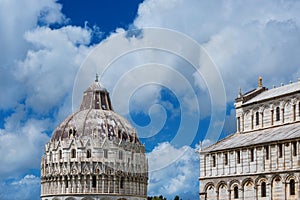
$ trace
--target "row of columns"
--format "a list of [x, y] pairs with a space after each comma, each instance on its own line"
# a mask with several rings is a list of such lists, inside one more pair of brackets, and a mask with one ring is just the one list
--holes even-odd
[[[299, 159], [300, 152], [299, 143], [295, 141], [297, 143], [292, 142], [277, 144], [273, 144], [245, 149], [239, 149], [237, 150], [219, 153], [214, 153], [205, 155], [201, 155], [201, 160], [200, 164], [202, 173], [201, 174], [202, 177], [209, 176], [229, 175], [233, 174], [252, 173], [269, 171], [278, 170], [286, 170], [300, 167], [300, 157]], [[279, 152], [279, 145], [282, 145], [282, 153]], [[225, 160], [226, 155], [227, 153], [227, 165]], [[240, 154], [239, 157], [240, 163], [238, 163], [238, 154]], [[251, 156], [254, 156], [253, 161], [251, 161]], [[217, 158], [221, 156], [221, 162]], [[250, 154], [253, 149], [253, 155]], [[296, 151], [296, 154], [294, 155], [293, 151]], [[282, 154], [282, 157], [279, 155]], [[234, 161], [231, 160], [234, 159]]]
[[[283, 199], [296, 200], [300, 199], [300, 183], [299, 185], [296, 181], [295, 190], [296, 190], [294, 195], [290, 195], [289, 186], [289, 182], [287, 181], [280, 181], [279, 184], [281, 184], [281, 191], [278, 191], [274, 188], [273, 183], [267, 184], [266, 191], [266, 197], [262, 197], [261, 194], [261, 185], [254, 185], [253, 181], [249, 183], [252, 185], [248, 188], [246, 188], [246, 184], [242, 187], [239, 186], [238, 193], [238, 198], [234, 198], [234, 189], [233, 189], [235, 185], [232, 186], [231, 189], [227, 189], [227, 187], [228, 186], [224, 186], [226, 189], [215, 188], [211, 191], [214, 191], [214, 195], [207, 190], [211, 189], [211, 187], [207, 187], [206, 191], [200, 193], [200, 200], [261, 200], [266, 199], [279, 200]], [[274, 179], [273, 182], [275, 181]]]
[[[243, 113], [238, 116], [237, 116], [236, 120], [238, 121], [236, 123], [237, 127], [237, 132], [241, 132], [248, 131], [260, 128], [264, 128], [264, 121], [265, 123], [264, 116], [265, 118], [264, 113], [263, 111], [257, 111], [252, 114], [251, 115], [250, 129], [245, 130], [246, 121], [245, 120], [245, 114]], [[286, 122], [285, 117], [286, 117], [285, 108], [281, 107], [276, 107], [275, 109], [271, 109], [270, 112], [270, 118], [267, 118], [267, 120], [270, 120], [270, 126], [281, 124], [283, 124]], [[298, 113], [296, 109], [296, 104], [293, 104], [291, 110], [291, 114], [289, 123], [290, 122], [295, 121], [297, 121], [297, 115], [299, 121], [300, 117], [300, 103], [299, 101], [298, 108]], [[257, 117], [258, 119], [258, 126], [256, 123]], [[279, 120], [277, 120], [277, 115], [279, 115]], [[256, 116], [256, 113], [258, 113], [258, 116]]]
[[131, 179], [118, 176], [109, 176], [97, 175], [93, 176], [87, 175], [82, 176], [78, 175], [71, 175], [69, 176], [61, 176], [43, 179], [41, 184], [42, 190], [42, 195], [59, 194], [89, 193], [99, 193], [108, 194], [110, 193], [115, 194], [138, 195], [143, 196], [147, 194], [147, 180], [143, 181], [135, 179], [129, 180]]

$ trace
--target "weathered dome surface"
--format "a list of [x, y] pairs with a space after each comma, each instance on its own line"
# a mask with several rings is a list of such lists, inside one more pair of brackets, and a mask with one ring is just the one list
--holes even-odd
[[68, 117], [58, 126], [54, 132], [52, 137], [52, 141], [57, 140], [63, 140], [70, 137], [75, 138], [84, 138], [85, 136], [89, 136], [93, 138], [107, 138], [110, 140], [117, 138], [124, 140], [128, 140], [131, 142], [139, 142], [137, 136], [136, 131], [130, 124], [127, 120], [113, 111], [109, 110], [91, 109], [87, 109], [85, 110], [81, 110], [73, 114]]
[[113, 111], [108, 91], [98, 82], [98, 78], [95, 79], [97, 80], [93, 83], [85, 90], [82, 102], [79, 111], [71, 115], [64, 120], [55, 130], [52, 137], [51, 141], [63, 140], [70, 137], [75, 138], [81, 138], [87, 136], [91, 136], [94, 138], [108, 138], [110, 141], [116, 138], [136, 143], [139, 143], [139, 141], [135, 130], [126, 119], [121, 116]]

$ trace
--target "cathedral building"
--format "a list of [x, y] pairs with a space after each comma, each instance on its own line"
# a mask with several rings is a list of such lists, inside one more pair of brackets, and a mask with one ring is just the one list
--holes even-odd
[[54, 131], [51, 139], [45, 146], [45, 152], [42, 158], [41, 167], [41, 200], [147, 200], [148, 171], [148, 165], [144, 147], [139, 140], [136, 130], [132, 127], [128, 121], [113, 111], [108, 91], [99, 83], [97, 77], [95, 82], [90, 85], [84, 93], [82, 102], [79, 110], [66, 118]]
[[200, 150], [200, 200], [207, 200], [296, 200], [300, 199], [300, 186], [299, 182], [300, 176], [300, 81], [275, 88], [268, 89], [262, 85], [262, 79], [259, 77], [258, 87], [244, 94], [240, 92], [235, 101], [237, 132], [219, 141], [212, 145]]

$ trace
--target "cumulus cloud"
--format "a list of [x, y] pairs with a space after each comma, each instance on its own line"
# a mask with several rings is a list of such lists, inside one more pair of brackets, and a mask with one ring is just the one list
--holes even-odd
[[[295, 80], [300, 76], [299, 67], [300, 62], [298, 58], [300, 40], [298, 36], [300, 31], [299, 26], [300, 20], [298, 12], [300, 3], [296, 1], [269, 1], [265, 2], [257, 1], [245, 1], [241, 2], [225, 1], [201, 1], [193, 0], [188, 3], [182, 0], [173, 0], [171, 4], [168, 0], [146, 0], [139, 8], [137, 17], [134, 23], [136, 27], [149, 27], [149, 26], [170, 28], [182, 32], [191, 36], [203, 45], [221, 72], [226, 88], [227, 99], [230, 103], [236, 96], [239, 85], [246, 91], [256, 86], [256, 80], [259, 75], [262, 75], [267, 86], [279, 84], [278, 80], [282, 82], [287, 82], [291, 79]], [[243, 74], [242, 78], [236, 75]]]
[[[0, 175], [1, 179], [7, 178], [13, 175], [15, 176], [23, 173], [30, 169], [39, 168], [41, 155], [44, 150], [44, 144], [49, 140], [49, 136], [45, 132], [49, 130], [49, 120], [25, 119], [24, 120], [24, 116], [19, 115], [23, 115], [22, 110], [19, 114], [18, 112], [6, 119], [5, 129], [0, 129], [0, 154], [1, 158], [0, 171]], [[25, 120], [25, 124], [21, 122]]]
[[[70, 26], [66, 26], [59, 29], [51, 29], [48, 27], [40, 27], [26, 33], [25, 36], [26, 40], [32, 44], [34, 48], [30, 49], [27, 54], [25, 59], [18, 63], [17, 71], [15, 73], [16, 79], [21, 83], [23, 83], [23, 88], [27, 91], [26, 105], [32, 108], [36, 112], [41, 113], [45, 113], [61, 104], [66, 96], [72, 89], [75, 75], [82, 61], [89, 52], [90, 48], [85, 45], [89, 44], [91, 34], [89, 30], [78, 27]], [[41, 102], [38, 104], [35, 102]]]
[[[45, 143], [50, 140], [49, 135], [57, 124], [71, 112], [71, 93], [76, 73], [82, 61], [93, 47], [90, 44], [93, 30], [87, 26], [81, 27], [66, 25], [66, 18], [61, 12], [61, 5], [52, 0], [41, 1], [31, 0], [25, 2], [11, 1], [1, 1], [0, 16], [1, 36], [0, 40], [1, 48], [5, 49], [0, 56], [0, 89], [2, 93], [0, 100], [1, 117], [0, 140], [0, 155], [1, 159], [0, 170], [1, 184], [0, 199], [39, 199], [39, 178], [29, 174], [22, 179], [19, 178], [30, 170], [39, 171], [40, 167], [40, 161], [44, 148]], [[50, 24], [60, 24], [59, 28], [50, 28]]]
[[150, 196], [162, 194], [170, 199], [171, 199], [178, 195], [183, 199], [198, 199], [198, 192], [199, 162], [199, 158], [195, 150], [189, 146], [185, 146], [178, 148], [176, 148], [169, 143], [165, 142], [158, 145], [148, 155], [149, 169], [150, 177], [149, 184], [148, 188]]
[[48, 24], [53, 23], [60, 23], [65, 20], [65, 16], [61, 12], [61, 6], [52, 0], [38, 1], [40, 0], [29, 0], [25, 2], [21, 2], [17, 0], [13, 0], [9, 1], [5, 0], [1, 1], [0, 16], [0, 24], [2, 28], [0, 29], [1, 36], [0, 40], [1, 48], [5, 49], [5, 51], [2, 51], [0, 55], [1, 65], [2, 67], [13, 63], [17, 59], [21, 59], [26, 54], [28, 46], [29, 46], [23, 37], [24, 33], [27, 31], [35, 28], [39, 20], [39, 19]]
[[25, 199], [38, 200], [40, 199], [39, 194], [40, 196], [40, 182], [39, 177], [36, 176], [31, 174], [26, 174], [23, 178], [15, 179], [12, 181], [4, 182], [0, 183], [0, 199], [3, 200], [14, 200]]
[[26, 185], [35, 185], [40, 184], [40, 180], [39, 177], [37, 177], [31, 174], [26, 175], [24, 178], [20, 179], [22, 180], [15, 181], [10, 184], [15, 185], [21, 185], [19, 186]]

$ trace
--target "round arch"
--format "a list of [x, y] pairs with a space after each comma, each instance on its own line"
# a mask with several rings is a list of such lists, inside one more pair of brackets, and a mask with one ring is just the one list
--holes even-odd
[[261, 182], [266, 182], [268, 185], [270, 183], [268, 178], [264, 175], [262, 175], [258, 176], [255, 180], [255, 184], [256, 186], [261, 184]]
[[213, 182], [209, 182], [205, 185], [204, 190], [204, 191], [208, 191], [206, 190], [211, 187], [215, 187]]
[[76, 199], [72, 197], [69, 197], [64, 200], [76, 200]]
[[248, 184], [249, 182], [253, 184], [254, 184], [253, 179], [251, 178], [247, 178], [243, 180], [241, 185], [243, 186], [241, 187], [245, 187], [245, 184]]
[[291, 173], [287, 174], [284, 178], [284, 181], [287, 182], [288, 182], [292, 179], [293, 179], [297, 182], [299, 182], [298, 179], [297, 175], [296, 177], [295, 174]]
[[94, 198], [90, 197], [85, 197], [80, 200], [96, 200]]
[[241, 187], [240, 182], [239, 180], [233, 179], [235, 180], [231, 180], [229, 184], [229, 188], [232, 189], [233, 189], [233, 187], [237, 185], [239, 189]]
[[217, 183], [216, 188], [218, 192], [219, 190], [219, 188], [223, 186], [227, 186], [225, 187], [228, 188], [227, 183], [224, 181], [219, 181], [221, 182]]

